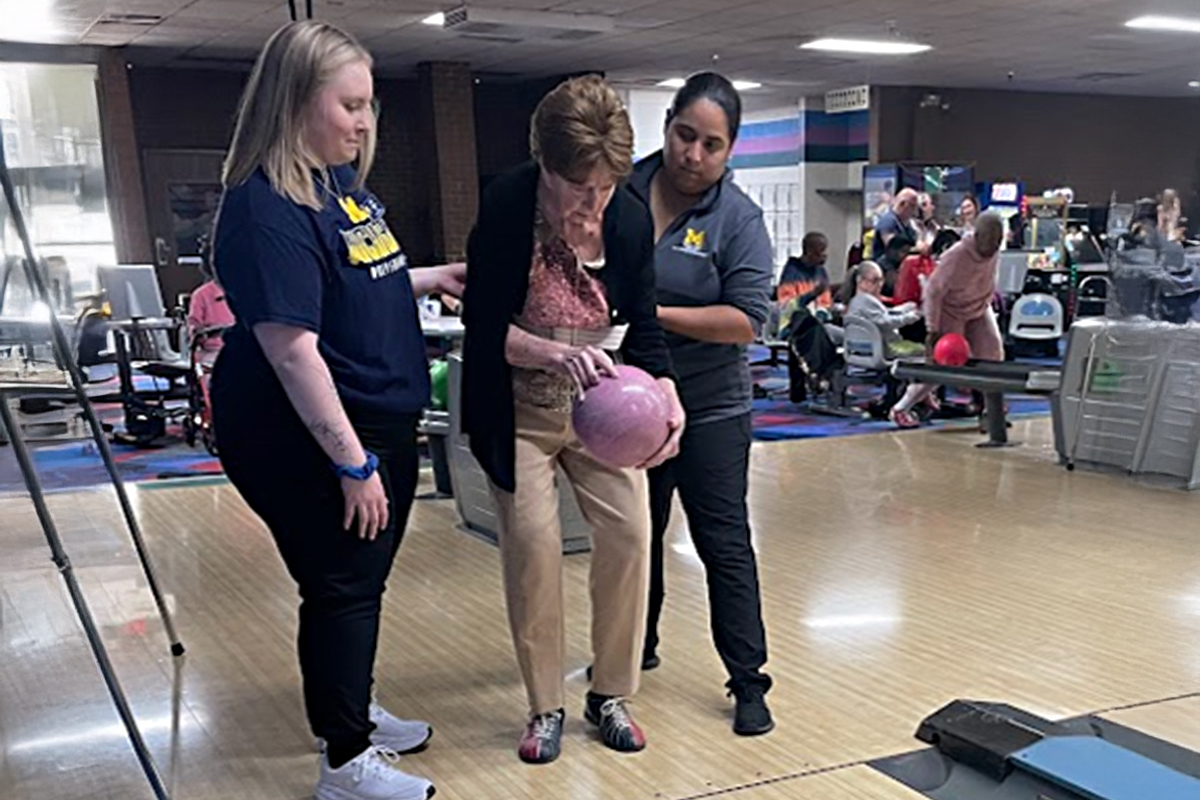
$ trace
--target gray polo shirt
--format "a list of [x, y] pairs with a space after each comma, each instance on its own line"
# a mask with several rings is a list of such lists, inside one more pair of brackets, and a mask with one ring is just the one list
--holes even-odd
[[[760, 208], [732, 181], [732, 173], [727, 171], [722, 180], [708, 191], [696, 206], [670, 225], [656, 245], [655, 262], [659, 305], [697, 307], [728, 304], [745, 312], [757, 335], [768, 317], [773, 271], [773, 251]], [[744, 345], [703, 342], [667, 331], [666, 335], [678, 381], [680, 393], [690, 426], [729, 418], [750, 412], [752, 405], [751, 377]], [[638, 163], [630, 180], [631, 189], [650, 207], [650, 181], [662, 164], [661, 152]]]

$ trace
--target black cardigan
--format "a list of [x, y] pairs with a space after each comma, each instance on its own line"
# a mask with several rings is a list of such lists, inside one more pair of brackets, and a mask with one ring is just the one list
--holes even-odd
[[[524, 308], [533, 256], [534, 223], [539, 167], [531, 161], [495, 179], [485, 191], [467, 249], [467, 281], [463, 304], [465, 335], [463, 346], [462, 423], [473, 453], [491, 480], [504, 491], [515, 492], [515, 432], [512, 371], [504, 353], [508, 327]], [[617, 189], [605, 213], [603, 224], [605, 264], [598, 274], [605, 287], [614, 324], [629, 324], [621, 351], [623, 361], [656, 377], [672, 377], [669, 351], [657, 318], [652, 219], [646, 206], [623, 185]]]

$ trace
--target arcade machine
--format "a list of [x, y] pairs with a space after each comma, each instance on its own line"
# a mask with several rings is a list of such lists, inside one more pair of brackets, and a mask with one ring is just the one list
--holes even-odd
[[1063, 237], [1065, 233], [1067, 202], [1063, 197], [1029, 198], [1025, 200], [1027, 221], [1024, 250], [1007, 250], [1001, 254], [999, 286], [1005, 297], [1006, 312], [1002, 327], [1007, 351], [1014, 355], [1034, 355], [1044, 357], [1057, 357], [1059, 343], [1066, 326], [1066, 285], [1069, 281], [1069, 271], [1063, 263]]
[[1026, 212], [1024, 184], [1019, 182], [981, 182], [976, 185], [976, 197], [983, 211], [990, 211], [999, 215], [1004, 222], [1006, 249], [1014, 247], [1020, 248], [1020, 239], [1023, 226], [1021, 222]]

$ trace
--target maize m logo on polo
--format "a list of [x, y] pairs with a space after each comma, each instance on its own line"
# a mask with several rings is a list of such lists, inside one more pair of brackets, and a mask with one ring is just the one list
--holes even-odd
[[681, 245], [677, 246], [678, 250], [695, 255], [701, 255], [705, 254], [704, 248], [706, 236], [704, 230], [699, 230], [688, 228]]

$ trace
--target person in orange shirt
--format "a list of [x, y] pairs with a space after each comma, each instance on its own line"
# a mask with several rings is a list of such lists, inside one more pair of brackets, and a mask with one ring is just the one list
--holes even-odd
[[[791, 342], [791, 338], [799, 329], [801, 321], [808, 316], [810, 307], [829, 309], [833, 301], [829, 276], [825, 264], [827, 258], [828, 238], [819, 232], [808, 232], [802, 240], [802, 251], [799, 257], [790, 257], [784, 267], [776, 291], [776, 298], [779, 310], [779, 339]], [[807, 397], [806, 376], [793, 347], [788, 347], [789, 399], [794, 403], [802, 403]]]
[[827, 258], [828, 240], [826, 236], [818, 232], [807, 233], [802, 242], [802, 252], [800, 256], [789, 258], [783, 269], [777, 291], [777, 300], [782, 306], [794, 299], [799, 298], [798, 306], [806, 306], [815, 302], [818, 307], [827, 308], [832, 304], [829, 275], [825, 267]]

